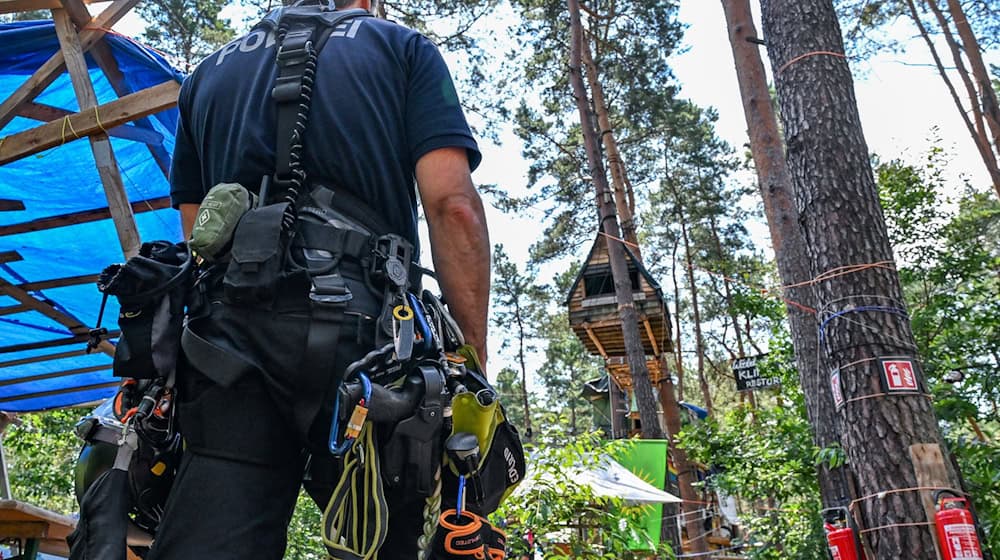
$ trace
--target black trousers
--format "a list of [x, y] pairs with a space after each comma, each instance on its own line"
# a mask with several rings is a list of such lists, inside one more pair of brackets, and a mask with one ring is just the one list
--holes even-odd
[[[285, 554], [287, 527], [304, 480], [306, 489], [322, 511], [339, 476], [339, 465], [326, 450], [333, 394], [345, 367], [372, 349], [377, 302], [359, 301], [339, 319], [337, 340], [330, 342], [329, 362], [320, 365], [303, 363], [312, 321], [308, 307], [293, 305], [266, 311], [234, 309], [221, 305], [212, 314], [205, 337], [220, 345], [245, 349], [263, 373], [250, 372], [228, 385], [219, 384], [210, 368], [197, 369], [183, 362], [178, 373], [179, 422], [186, 442], [186, 450], [148, 560], [281, 560]], [[416, 559], [416, 540], [422, 531], [424, 498], [389, 493], [389, 535], [378, 557], [383, 560]]]

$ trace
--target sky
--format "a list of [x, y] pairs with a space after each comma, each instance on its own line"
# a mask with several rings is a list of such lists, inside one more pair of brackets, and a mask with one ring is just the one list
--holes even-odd
[[[882, 55], [866, 61], [852, 61], [860, 115], [870, 151], [886, 160], [899, 158], [909, 163], [919, 163], [936, 143], [952, 158], [946, 174], [956, 188], [966, 179], [977, 185], [988, 185], [988, 179], [974, 146], [936, 69], [926, 64], [931, 59], [922, 41], [913, 39], [908, 25], [900, 24], [889, 32], [906, 43], [904, 53]], [[719, 115], [717, 133], [739, 151], [748, 142], [742, 106], [721, 2], [714, 0], [681, 0], [679, 18], [687, 26], [682, 49], [672, 57], [673, 70], [681, 87], [680, 95], [702, 106], [715, 108]], [[501, 146], [481, 141], [484, 160], [473, 179], [479, 184], [496, 184], [515, 194], [524, 191], [528, 164], [521, 156], [520, 141], [508, 130], [501, 133]], [[488, 204], [487, 212], [493, 243], [502, 243], [515, 262], [525, 263], [529, 246], [540, 237], [544, 228], [541, 210], [529, 209], [519, 216], [507, 215]], [[118, 31], [138, 38], [144, 25], [133, 12], [114, 27]], [[766, 225], [753, 222], [748, 228], [760, 247], [768, 244]], [[541, 279], [547, 282], [553, 273], [570, 263], [564, 261], [542, 270]], [[489, 345], [492, 351], [500, 348], [499, 333], [494, 330]], [[1000, 64], [1000, 55], [994, 52], [987, 55], [987, 63]], [[513, 363], [509, 356], [500, 356], [500, 365]], [[758, 33], [760, 28], [758, 9], [754, 5]], [[747, 174], [735, 180], [752, 181], [752, 175]], [[580, 259], [589, 247], [579, 247]]]

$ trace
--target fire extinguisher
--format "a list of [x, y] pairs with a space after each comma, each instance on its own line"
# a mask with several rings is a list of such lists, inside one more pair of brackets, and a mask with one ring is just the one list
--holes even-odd
[[[940, 550], [943, 560], [984, 560], [978, 537], [974, 516], [968, 508], [968, 503], [967, 499], [950, 490], [938, 490], [933, 497], [936, 508], [935, 522]], [[942, 498], [946, 493], [951, 496]]]
[[824, 519], [827, 539], [832, 560], [867, 560], [856, 531], [849, 511], [846, 507], [827, 508], [821, 512]]

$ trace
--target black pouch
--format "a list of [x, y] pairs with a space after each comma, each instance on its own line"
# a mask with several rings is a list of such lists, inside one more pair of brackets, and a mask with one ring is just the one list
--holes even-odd
[[223, 282], [226, 298], [232, 303], [238, 305], [266, 305], [273, 301], [277, 293], [287, 259], [289, 233], [282, 226], [282, 219], [289, 203], [279, 203], [252, 209], [244, 214], [235, 230], [230, 262], [226, 271]]
[[113, 361], [114, 376], [147, 379], [170, 376], [176, 369], [185, 310], [191, 290], [193, 265], [185, 244], [157, 241], [143, 244], [138, 255], [121, 264], [111, 265], [102, 272], [97, 285], [104, 294], [116, 296], [121, 307], [118, 321], [121, 333]]

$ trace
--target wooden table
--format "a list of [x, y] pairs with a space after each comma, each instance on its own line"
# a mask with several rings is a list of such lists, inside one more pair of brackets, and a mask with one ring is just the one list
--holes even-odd
[[35, 560], [39, 552], [68, 557], [69, 549], [66, 538], [76, 526], [76, 519], [52, 512], [39, 507], [15, 500], [0, 500], [0, 537], [23, 539], [26, 543], [24, 553], [18, 558], [25, 560]]

